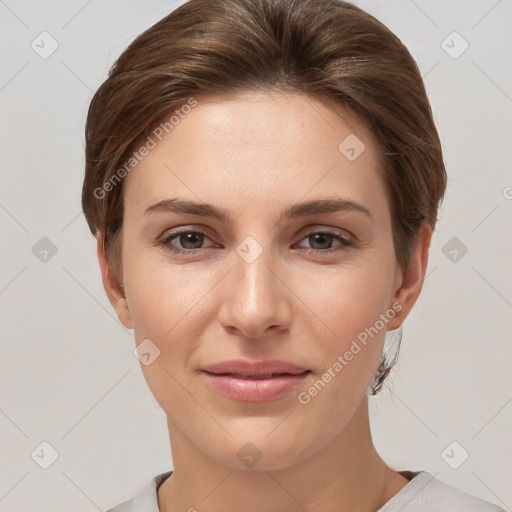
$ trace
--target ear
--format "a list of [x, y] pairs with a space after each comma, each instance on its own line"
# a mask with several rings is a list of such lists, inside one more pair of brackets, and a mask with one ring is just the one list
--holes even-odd
[[428, 260], [429, 250], [432, 234], [432, 230], [429, 224], [425, 222], [421, 225], [418, 235], [416, 243], [413, 249], [408, 267], [403, 272], [399, 269], [395, 286], [395, 291], [392, 302], [401, 304], [401, 309], [387, 325], [387, 330], [394, 330], [401, 326], [403, 322], [408, 315], [420, 294], [424, 281]]
[[115, 278], [112, 273], [107, 257], [104, 244], [104, 236], [102, 232], [98, 230], [97, 237], [97, 252], [101, 273], [103, 285], [108, 298], [123, 326], [129, 329], [133, 329], [133, 325], [127, 303], [125, 293], [122, 286]]

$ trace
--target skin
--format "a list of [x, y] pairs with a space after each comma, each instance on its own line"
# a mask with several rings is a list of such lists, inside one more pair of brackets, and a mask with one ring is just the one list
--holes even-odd
[[[197, 106], [157, 145], [127, 177], [124, 199], [122, 283], [117, 282], [108, 269], [106, 256], [98, 241], [98, 254], [105, 290], [123, 325], [134, 330], [137, 344], [148, 337], [161, 352], [149, 366], [141, 365], [147, 384], [167, 416], [174, 471], [158, 491], [159, 510], [171, 512], [188, 510], [265, 512], [302, 511], [376, 511], [409, 482], [385, 463], [374, 448], [369, 425], [367, 391], [381, 356], [386, 331], [400, 327], [420, 293], [427, 266], [431, 229], [424, 223], [407, 269], [401, 271], [393, 246], [389, 203], [381, 173], [381, 160], [370, 128], [345, 108], [329, 106], [308, 95], [285, 93], [248, 92], [225, 98], [200, 99]], [[312, 370], [299, 388], [278, 399], [261, 403], [240, 402], [222, 396], [210, 387], [199, 370], [206, 365], [233, 358], [286, 360]], [[403, 308], [306, 406], [298, 402], [298, 393], [308, 389], [349, 347], [359, 334], [396, 303]], [[368, 208], [372, 218], [358, 211], [319, 213], [279, 222], [281, 212], [295, 203], [337, 196]], [[170, 197], [212, 204], [229, 212], [228, 222], [205, 216], [166, 211], [143, 214], [147, 207]], [[350, 162], [337, 148], [349, 134], [355, 134], [367, 147], [356, 160]], [[235, 250], [248, 235], [256, 239], [263, 252], [249, 264]], [[206, 233], [202, 243], [178, 236], [164, 248], [156, 242], [177, 229]], [[262, 457], [249, 469], [236, 455], [250, 441]], [[336, 233], [358, 243], [348, 249], [340, 244]], [[187, 248], [195, 252], [183, 255], [172, 253], [168, 247]], [[335, 233], [333, 238], [318, 238], [311, 235], [325, 230]]]

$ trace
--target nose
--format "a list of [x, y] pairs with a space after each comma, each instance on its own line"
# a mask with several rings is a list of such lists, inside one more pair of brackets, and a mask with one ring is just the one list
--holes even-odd
[[279, 265], [269, 248], [265, 248], [253, 262], [249, 259], [245, 259], [237, 253], [233, 253], [234, 266], [223, 281], [222, 291], [223, 299], [219, 308], [218, 317], [221, 324], [229, 333], [251, 339], [259, 339], [288, 329], [291, 319], [293, 294], [286, 285], [285, 273], [283, 267]]

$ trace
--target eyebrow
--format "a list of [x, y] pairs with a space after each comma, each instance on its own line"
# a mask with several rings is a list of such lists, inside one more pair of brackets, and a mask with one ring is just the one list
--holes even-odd
[[[365, 215], [373, 222], [373, 218], [369, 210], [365, 207], [352, 201], [336, 197], [314, 200], [298, 203], [287, 208], [280, 215], [279, 221], [299, 218], [315, 214], [343, 212], [350, 212], [361, 213]], [[214, 218], [226, 223], [230, 220], [230, 215], [228, 211], [210, 204], [197, 202], [175, 198], [170, 198], [158, 202], [148, 207], [144, 212], [145, 215], [155, 212], [174, 212], [209, 217]]]

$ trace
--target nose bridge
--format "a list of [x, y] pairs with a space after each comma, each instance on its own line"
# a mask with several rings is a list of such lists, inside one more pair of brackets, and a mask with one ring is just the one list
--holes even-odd
[[247, 337], [256, 338], [262, 336], [267, 329], [271, 326], [283, 327], [289, 320], [290, 313], [285, 289], [276, 274], [276, 259], [270, 243], [271, 236], [267, 236], [261, 244], [255, 237], [247, 236], [237, 247], [233, 254], [233, 268], [225, 296], [226, 298], [221, 307], [220, 320], [226, 328], [236, 328]]
[[246, 306], [250, 307], [251, 303], [256, 307], [256, 302], [260, 302], [264, 299], [266, 303], [272, 302], [272, 298], [275, 293], [275, 275], [269, 270], [272, 266], [273, 256], [273, 251], [268, 243], [264, 248], [254, 237], [247, 237], [236, 249], [238, 260], [236, 264], [236, 273], [240, 281], [241, 287], [241, 291], [245, 290], [246, 294]]

